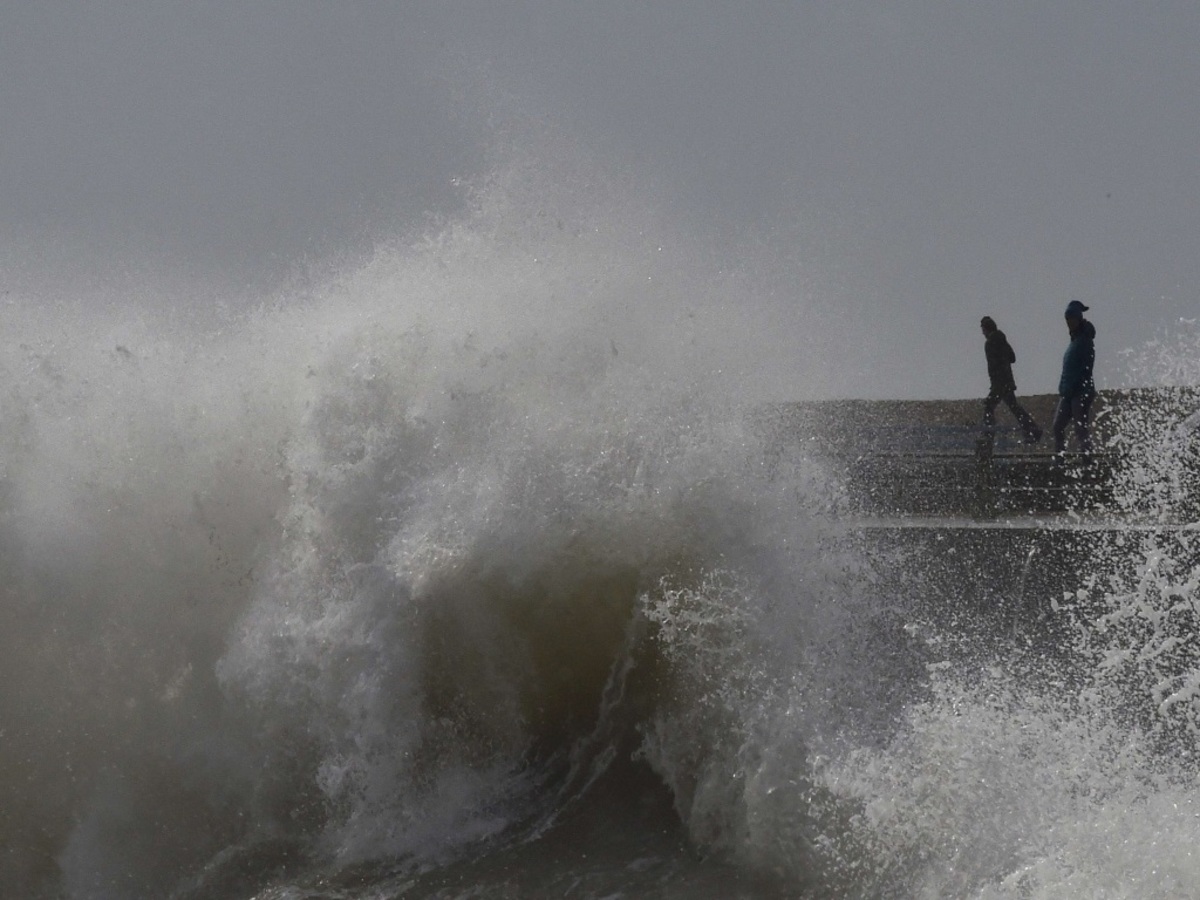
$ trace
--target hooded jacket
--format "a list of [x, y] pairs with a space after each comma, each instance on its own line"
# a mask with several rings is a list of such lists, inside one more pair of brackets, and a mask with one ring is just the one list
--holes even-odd
[[1001, 394], [1017, 390], [1011, 366], [1017, 358], [1003, 331], [996, 329], [985, 336], [985, 352], [992, 393]]
[[1095, 392], [1093, 376], [1095, 328], [1091, 322], [1082, 318], [1080, 324], [1071, 334], [1071, 340], [1063, 356], [1062, 372], [1059, 385], [1059, 395], [1064, 399]]

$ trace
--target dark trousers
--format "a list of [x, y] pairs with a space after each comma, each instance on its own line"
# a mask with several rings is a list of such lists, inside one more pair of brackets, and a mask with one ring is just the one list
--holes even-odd
[[1066, 444], [1066, 429], [1068, 422], [1074, 422], [1074, 429], [1080, 451], [1089, 455], [1093, 450], [1090, 432], [1090, 408], [1096, 394], [1090, 391], [1077, 394], [1070, 398], [1060, 398], [1053, 423], [1053, 429], [1056, 453], [1064, 452]]
[[1002, 402], [1007, 406], [1017, 420], [1029, 440], [1036, 441], [1041, 436], [1041, 430], [1032, 417], [1018, 402], [1013, 389], [1001, 390], [992, 388], [983, 402], [984, 411], [983, 422], [985, 431], [994, 433], [995, 423], [995, 409]]

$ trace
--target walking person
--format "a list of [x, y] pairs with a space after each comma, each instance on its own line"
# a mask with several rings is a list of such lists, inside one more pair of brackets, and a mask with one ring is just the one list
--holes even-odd
[[1079, 449], [1087, 459], [1093, 451], [1090, 430], [1090, 409], [1095, 396], [1095, 387], [1093, 378], [1095, 326], [1082, 315], [1090, 309], [1080, 301], [1072, 299], [1066, 308], [1064, 315], [1070, 335], [1070, 341], [1064, 354], [1059, 387], [1059, 400], [1052, 427], [1056, 454], [1063, 454], [1066, 446], [1066, 426], [1072, 421]]
[[1017, 420], [1025, 435], [1025, 442], [1031, 444], [1036, 443], [1041, 439], [1042, 431], [1030, 414], [1018, 402], [1015, 395], [1016, 386], [1012, 368], [1016, 356], [1003, 331], [999, 330], [991, 316], [984, 316], [981, 320], [981, 330], [985, 338], [985, 353], [990, 383], [989, 393], [983, 402], [984, 412], [983, 419], [984, 433], [990, 444], [995, 432], [995, 409], [1002, 402], [1007, 406]]

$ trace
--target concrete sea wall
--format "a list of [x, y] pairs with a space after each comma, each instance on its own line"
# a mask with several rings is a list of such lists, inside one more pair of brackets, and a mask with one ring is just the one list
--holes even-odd
[[[1046, 432], [1039, 443], [1029, 446], [1005, 409], [1000, 412], [995, 434], [983, 436], [981, 400], [878, 401], [846, 400], [781, 404], [761, 410], [759, 420], [777, 462], [802, 454], [820, 459], [844, 490], [848, 513], [866, 518], [961, 517], [984, 520], [1015, 516], [1094, 515], [1118, 510], [1113, 484], [1128, 462], [1129, 432], [1185, 422], [1200, 408], [1200, 388], [1166, 388], [1100, 392], [1091, 410], [1095, 453], [1085, 458], [1069, 443], [1067, 455], [1055, 457], [1050, 426], [1058, 398], [1051, 394], [1020, 398]], [[1178, 512], [1200, 511], [1200, 429], [1190, 429], [1180, 445], [1179, 490], [1187, 494]]]

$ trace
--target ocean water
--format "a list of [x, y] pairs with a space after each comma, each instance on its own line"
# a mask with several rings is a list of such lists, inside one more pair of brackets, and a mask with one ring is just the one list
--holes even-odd
[[[1122, 527], [1089, 532], [1066, 557], [1027, 530], [965, 544], [954, 528], [893, 542], [851, 523], [816, 434], [785, 444], [756, 401], [780, 399], [778, 270], [721, 267], [628, 201], [597, 203], [519, 166], [477, 189], [470, 212], [362, 262], [200, 324], [173, 313], [7, 295], [0, 418], [0, 641], [0, 894], [6, 897], [273, 900], [515, 897], [1180, 897], [1200, 894], [1200, 796], [1196, 752], [1200, 649], [1195, 636], [1200, 531], [1186, 529], [1194, 436], [1176, 430], [1177, 408], [1133, 409], [1120, 430], [1129, 461], [1118, 482]], [[1197, 332], [1186, 327], [1133, 360], [1146, 381], [1196, 385]], [[797, 393], [833, 365], [813, 350], [813, 372], [795, 372]]]

